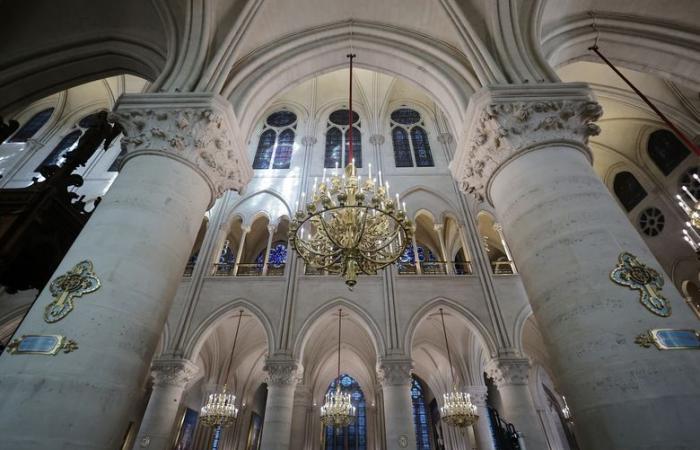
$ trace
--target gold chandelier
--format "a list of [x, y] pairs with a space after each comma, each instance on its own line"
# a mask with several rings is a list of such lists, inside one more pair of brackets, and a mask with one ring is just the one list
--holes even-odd
[[328, 392], [325, 397], [324, 405], [321, 406], [321, 421], [325, 426], [338, 427], [344, 427], [352, 423], [355, 418], [356, 407], [352, 405], [350, 393], [342, 392], [341, 388], [340, 371], [341, 332], [342, 318], [342, 307], [338, 312], [339, 317], [338, 336], [338, 366], [335, 392]]
[[[690, 205], [680, 194], [676, 195], [679, 205], [690, 219], [685, 222], [686, 228], [682, 229], [684, 239], [696, 253], [700, 258], [700, 235], [697, 230], [700, 230], [700, 200], [694, 196], [687, 186], [682, 186], [682, 190], [690, 200]], [[700, 183], [700, 176], [696, 173], [692, 174], [692, 179], [696, 182]]]
[[[212, 445], [212, 449], [217, 449], [221, 434], [222, 429], [231, 426], [237, 418], [239, 410], [235, 403], [236, 398], [234, 394], [228, 391], [225, 383], [221, 391], [212, 393], [208, 396], [205, 405], [201, 407], [200, 416], [200, 420], [204, 426], [215, 428]], [[235, 349], [243, 315], [243, 310], [240, 310], [231, 354], [225, 375], [227, 378], [230, 372], [234, 356]]]
[[460, 428], [464, 428], [475, 424], [479, 418], [477, 414], [477, 408], [471, 401], [470, 394], [464, 392], [458, 391], [454, 379], [454, 372], [451, 360], [451, 356], [447, 337], [444, 319], [443, 309], [439, 308], [443, 331], [453, 385], [453, 392], [443, 394], [443, 405], [440, 409], [442, 420], [449, 425]]
[[318, 187], [315, 180], [310, 196], [302, 195], [302, 208], [297, 211], [290, 225], [289, 234], [290, 245], [305, 261], [307, 265], [325, 272], [341, 274], [350, 288], [356, 284], [358, 272], [371, 275], [396, 261], [403, 253], [412, 238], [412, 223], [406, 217], [405, 203], [401, 209], [399, 194], [393, 199], [390, 193], [388, 181], [383, 185], [380, 171], [379, 180], [372, 178], [370, 163], [368, 177], [364, 180], [356, 173], [352, 145], [353, 116], [352, 105], [352, 61], [355, 55], [350, 53], [350, 87], [348, 145], [348, 158], [350, 162], [345, 168], [343, 174], [335, 174], [327, 180], [325, 173]]

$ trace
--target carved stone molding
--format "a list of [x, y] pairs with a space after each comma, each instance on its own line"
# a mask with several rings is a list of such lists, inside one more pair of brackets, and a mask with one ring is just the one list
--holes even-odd
[[438, 142], [439, 142], [444, 145], [450, 145], [453, 141], [454, 139], [452, 134], [447, 132], [442, 132], [444, 133], [439, 133], [437, 137]]
[[212, 201], [228, 189], [239, 191], [249, 182], [253, 174], [248, 160], [246, 148], [233, 110], [229, 102], [222, 97], [213, 94], [191, 93], [169, 94], [159, 93], [155, 94], [134, 94], [122, 95], [109, 118], [123, 125], [125, 136], [122, 140], [122, 146], [127, 152], [124, 162], [139, 154], [154, 154], [168, 157], [182, 162], [200, 173], [211, 187]]
[[393, 386], [410, 385], [411, 381], [411, 374], [413, 367], [412, 360], [403, 358], [399, 359], [382, 359], [377, 369], [377, 379], [380, 384], [384, 386]]
[[294, 359], [272, 357], [267, 357], [263, 370], [267, 373], [266, 379], [269, 385], [295, 385], [302, 381], [303, 369]]
[[527, 358], [500, 358], [491, 360], [487, 365], [486, 369], [486, 373], [493, 379], [496, 386], [509, 385], [526, 385], [528, 381], [531, 364]]
[[317, 138], [314, 136], [304, 136], [301, 141], [303, 145], [308, 147], [311, 146], [315, 145], [317, 142]]
[[201, 374], [198, 366], [187, 359], [157, 359], [152, 362], [151, 371], [155, 386], [168, 386], [168, 385], [184, 387], [188, 384], [198, 379]]
[[483, 89], [472, 97], [467, 113], [466, 127], [458, 144], [455, 156], [449, 167], [463, 192], [471, 193], [480, 200], [488, 199], [490, 183], [501, 167], [518, 156], [528, 151], [552, 145], [564, 145], [582, 150], [591, 158], [587, 148], [588, 138], [599, 134], [600, 129], [594, 122], [602, 116], [602, 108], [596, 101], [589, 87], [581, 83], [562, 83], [557, 84], [496, 86]]
[[378, 146], [383, 145], [385, 141], [385, 137], [383, 135], [379, 134], [375, 134], [371, 136], [370, 137], [370, 143]]

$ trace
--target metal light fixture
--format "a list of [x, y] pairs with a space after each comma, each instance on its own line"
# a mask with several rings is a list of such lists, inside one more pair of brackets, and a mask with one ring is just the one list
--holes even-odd
[[338, 312], [339, 317], [338, 334], [338, 359], [336, 384], [336, 388], [335, 392], [328, 392], [325, 397], [325, 403], [321, 407], [321, 421], [325, 426], [340, 427], [345, 427], [352, 423], [355, 418], [355, 407], [352, 405], [350, 393], [342, 392], [341, 388], [340, 371], [341, 332], [342, 316], [342, 308]]
[[479, 418], [477, 414], [477, 408], [471, 401], [470, 394], [458, 390], [454, 378], [454, 371], [451, 360], [451, 355], [447, 338], [443, 309], [439, 308], [440, 314], [450, 369], [453, 386], [453, 392], [443, 394], [443, 404], [440, 408], [442, 420], [449, 425], [461, 428], [465, 428], [476, 423]]
[[[700, 235], [697, 230], [700, 230], [700, 200], [694, 196], [687, 186], [682, 186], [683, 193], [687, 196], [691, 203], [687, 202], [681, 194], [676, 195], [679, 205], [690, 219], [684, 223], [686, 227], [683, 230], [683, 238], [700, 257]], [[699, 183], [700, 183], [700, 176], [696, 173], [692, 174], [692, 179]]]
[[358, 273], [373, 275], [379, 270], [395, 262], [404, 252], [412, 237], [412, 223], [406, 217], [405, 204], [401, 207], [398, 193], [392, 198], [387, 181], [384, 185], [380, 171], [377, 179], [373, 178], [370, 164], [367, 178], [363, 180], [356, 172], [353, 155], [352, 66], [353, 54], [349, 54], [350, 64], [349, 126], [348, 131], [348, 163], [342, 175], [337, 172], [327, 180], [325, 168], [321, 182], [317, 187], [316, 179], [309, 197], [302, 193], [302, 207], [296, 213], [290, 225], [289, 234], [290, 245], [310, 266], [329, 273], [341, 274], [350, 288], [356, 284]]
[[[228, 391], [225, 383], [221, 391], [210, 394], [207, 398], [205, 405], [201, 408], [200, 419], [203, 425], [216, 428], [215, 429], [211, 450], [217, 450], [221, 435], [222, 429], [231, 426], [235, 421], [238, 415], [239, 410], [235, 404], [236, 398], [234, 394]], [[234, 356], [235, 349], [243, 315], [243, 310], [240, 310], [231, 354], [225, 375], [227, 378], [230, 372]]]

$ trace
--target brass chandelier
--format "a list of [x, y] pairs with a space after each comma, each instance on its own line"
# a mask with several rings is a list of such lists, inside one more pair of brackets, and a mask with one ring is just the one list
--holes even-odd
[[305, 261], [307, 265], [325, 272], [341, 274], [350, 288], [356, 285], [358, 273], [371, 275], [396, 261], [404, 252], [412, 237], [412, 223], [406, 217], [405, 205], [401, 208], [399, 194], [393, 199], [390, 193], [388, 182], [383, 185], [380, 171], [378, 180], [373, 178], [370, 164], [368, 176], [364, 181], [356, 172], [353, 155], [352, 67], [354, 54], [349, 54], [350, 66], [349, 122], [348, 135], [348, 163], [342, 175], [336, 173], [327, 180], [325, 173], [318, 187], [315, 180], [310, 196], [302, 195], [302, 205], [291, 222], [289, 232], [289, 244]]
[[[691, 203], [688, 203], [679, 193], [676, 197], [679, 205], [687, 215], [689, 220], [685, 222], [686, 228], [682, 229], [684, 239], [696, 253], [700, 258], [700, 235], [698, 232], [700, 229], [700, 200], [696, 198], [687, 186], [682, 186], [683, 193], [687, 196]], [[700, 183], [700, 176], [696, 173], [694, 173], [691, 178], [696, 182]]]
[[447, 337], [444, 319], [443, 309], [439, 308], [445, 342], [453, 385], [453, 392], [443, 394], [443, 405], [440, 409], [440, 414], [444, 422], [451, 426], [461, 428], [465, 428], [476, 423], [479, 418], [476, 407], [471, 401], [469, 394], [458, 390], [454, 380], [454, 372], [451, 360], [451, 356]]
[[355, 408], [352, 404], [351, 399], [351, 394], [341, 390], [340, 367], [341, 336], [342, 314], [342, 308], [338, 312], [339, 317], [338, 328], [338, 359], [336, 385], [335, 392], [328, 392], [325, 397], [324, 405], [321, 406], [321, 421], [325, 426], [338, 427], [342, 428], [352, 423], [355, 418]]
[[[224, 428], [231, 426], [237, 418], [239, 410], [235, 403], [236, 398], [234, 394], [228, 391], [225, 383], [220, 392], [214, 392], [207, 397], [205, 405], [201, 408], [200, 415], [200, 419], [205, 426], [215, 428], [212, 446], [213, 450], [217, 449], [223, 427]], [[240, 310], [231, 355], [225, 374], [228, 378], [233, 361], [236, 344], [243, 315], [243, 310]]]

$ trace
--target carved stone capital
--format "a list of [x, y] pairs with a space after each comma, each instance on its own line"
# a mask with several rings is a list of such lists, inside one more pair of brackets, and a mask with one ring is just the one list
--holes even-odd
[[465, 389], [466, 392], [470, 394], [470, 397], [473, 404], [478, 407], [487, 407], [487, 386], [467, 386]]
[[157, 359], [152, 362], [151, 371], [155, 386], [179, 386], [184, 388], [187, 384], [197, 380], [201, 375], [199, 367], [187, 359]]
[[453, 141], [454, 139], [452, 134], [451, 133], [443, 132], [444, 133], [439, 133], [437, 137], [438, 142], [439, 142], [444, 145], [450, 145]]
[[374, 145], [380, 146], [380, 145], [384, 144], [385, 140], [384, 136], [380, 134], [377, 134], [370, 136], [370, 143]]
[[292, 359], [273, 356], [267, 358], [263, 369], [267, 374], [266, 379], [269, 385], [295, 385], [302, 380], [303, 369], [296, 361]]
[[399, 359], [391, 358], [393, 359], [381, 359], [377, 369], [377, 379], [380, 384], [384, 386], [393, 386], [410, 385], [411, 381], [411, 374], [413, 367], [412, 360], [403, 358]]
[[311, 146], [315, 145], [317, 142], [317, 138], [314, 136], [304, 136], [301, 141], [303, 145], [308, 147]]
[[553, 145], [562, 145], [579, 149], [591, 158], [587, 145], [589, 137], [599, 134], [600, 129], [594, 122], [602, 116], [602, 110], [589, 87], [582, 83], [559, 83], [555, 84], [499, 86], [484, 88], [472, 97], [467, 112], [466, 126], [461, 136], [450, 168], [461, 189], [476, 196], [478, 200], [489, 199], [490, 184], [493, 178], [506, 163], [529, 151]]
[[528, 358], [498, 358], [490, 361], [486, 367], [486, 373], [493, 379], [496, 386], [509, 385], [527, 385], [529, 376], [530, 364]]
[[212, 201], [228, 189], [239, 191], [249, 182], [253, 174], [247, 155], [247, 151], [232, 107], [228, 101], [218, 95], [203, 93], [153, 93], [122, 95], [109, 119], [123, 125], [125, 137], [120, 141], [127, 152], [124, 162], [140, 154], [147, 154], [165, 156], [182, 162], [202, 175], [211, 189]]

